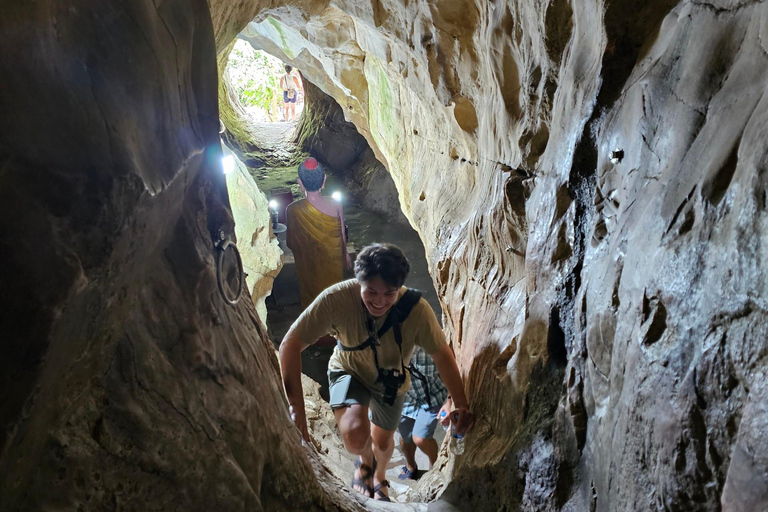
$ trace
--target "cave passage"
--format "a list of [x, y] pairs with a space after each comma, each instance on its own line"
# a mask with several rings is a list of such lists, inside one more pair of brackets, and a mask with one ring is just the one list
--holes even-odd
[[[165, 0], [161, 2], [4, 1], [0, 18], [0, 369], [0, 510], [151, 510], [288, 512], [441, 511], [440, 499], [463, 511], [768, 511], [768, 205], [768, 49], [766, 45], [768, 2], [739, 0], [564, 1], [380, 0]], [[476, 423], [461, 455], [443, 457], [397, 505], [368, 502], [349, 490], [351, 467], [317, 383], [302, 375], [310, 430], [318, 445], [306, 446], [291, 419], [274, 344], [280, 337], [274, 311], [291, 321], [282, 249], [268, 219], [271, 188], [286, 187], [292, 200], [296, 165], [311, 154], [331, 171], [328, 192], [341, 191], [354, 248], [379, 239], [406, 245], [408, 223], [418, 231], [410, 257], [422, 241], [442, 309], [443, 328], [454, 352]], [[238, 37], [279, 59], [265, 79], [278, 80], [283, 62], [298, 68], [306, 95], [297, 122], [282, 122], [280, 96], [263, 97], [264, 115], [256, 120], [243, 104], [257, 98], [258, 84], [240, 90], [225, 71]], [[232, 237], [242, 258], [248, 291], [235, 305], [218, 290], [221, 232]], [[231, 293], [239, 272], [229, 256], [224, 277]], [[408, 282], [430, 281], [425, 261]], [[264, 304], [277, 277], [273, 308]]]
[[[440, 319], [441, 309], [428, 267], [424, 248], [418, 234], [410, 225], [399, 210], [399, 198], [392, 179], [354, 127], [343, 119], [337, 102], [309, 83], [309, 114], [299, 123], [276, 123], [256, 122], [248, 118], [249, 110], [236, 109], [248, 124], [250, 137], [237, 138], [224, 136], [224, 143], [233, 147], [225, 149], [227, 159], [238, 159], [245, 172], [239, 179], [230, 179], [234, 166], [225, 166], [230, 197], [240, 197], [250, 177], [272, 212], [271, 231], [281, 253], [279, 269], [265, 302], [268, 333], [276, 349], [290, 326], [302, 311], [297, 273], [293, 254], [286, 242], [285, 209], [292, 201], [305, 198], [297, 181], [297, 162], [309, 155], [316, 157], [325, 168], [326, 182], [322, 194], [342, 202], [348, 238], [347, 250], [353, 260], [361, 248], [374, 242], [385, 242], [397, 244], [408, 257], [411, 265], [407, 286], [421, 290]], [[319, 385], [319, 394], [323, 401], [328, 401], [327, 365], [336, 342], [329, 338], [318, 342], [302, 353], [302, 372]], [[313, 431], [313, 435], [323, 449], [337, 454], [327, 463], [341, 475], [352, 473], [354, 459], [345, 452], [336, 432]], [[417, 484], [415, 480], [399, 480], [397, 476], [405, 462], [397, 445], [388, 470], [393, 500], [406, 501], [408, 489]], [[306, 399], [314, 405], [306, 406], [333, 427], [334, 421], [328, 405], [319, 403], [314, 390], [305, 388]], [[243, 211], [233, 206], [236, 224], [249, 224], [249, 217], [264, 216], [265, 211], [249, 208]], [[238, 51], [239, 40], [230, 54], [227, 70], [233, 67], [248, 49]], [[421, 468], [429, 468], [427, 456], [417, 449], [417, 462]], [[248, 154], [273, 154], [268, 162], [249, 159]], [[247, 273], [252, 275], [254, 264], [252, 258], [246, 257], [243, 262]], [[226, 78], [237, 90], [236, 74], [228, 72]], [[437, 429], [435, 439], [441, 443], [444, 436], [441, 429]], [[346, 270], [345, 278], [353, 277], [353, 270]], [[313, 134], [302, 141], [301, 133]], [[372, 173], [378, 179], [369, 179]], [[235, 102], [243, 96], [239, 93]]]
[[[224, 74], [236, 93], [230, 100], [238, 103], [248, 122], [254, 123], [262, 130], [266, 129], [262, 124], [269, 123], [290, 122], [294, 123], [299, 120], [304, 107], [304, 94], [301, 74], [295, 69], [287, 72], [285, 63], [265, 51], [254, 47], [246, 40], [236, 39], [228, 56], [227, 63]], [[295, 94], [284, 94], [286, 88], [292, 88]]]
[[[325, 194], [342, 193], [345, 220], [349, 229], [348, 250], [353, 259], [363, 246], [376, 242], [389, 242], [398, 245], [408, 256], [411, 268], [406, 285], [421, 290], [440, 318], [440, 307], [428, 270], [423, 246], [416, 232], [408, 225], [389, 221], [385, 215], [367, 210], [351, 194], [338, 170], [327, 172]], [[299, 286], [292, 252], [285, 243], [286, 232], [276, 234], [283, 252], [281, 270], [275, 279], [270, 297], [266, 299], [267, 313], [267, 325], [270, 337], [277, 348], [289, 327], [302, 311], [299, 292]], [[320, 341], [302, 352], [302, 372], [320, 386], [320, 395], [324, 401], [328, 401], [327, 365], [335, 344]], [[281, 190], [280, 184], [290, 188], [296, 199], [303, 197], [303, 193], [296, 194], [296, 168], [267, 169], [257, 182], [266, 191]], [[404, 501], [410, 488], [418, 483], [413, 480], [399, 480], [397, 476], [405, 462], [396, 438], [395, 452], [389, 464], [388, 476], [391, 486], [391, 499]], [[312, 433], [325, 450], [332, 444], [342, 457], [348, 456], [337, 438]], [[418, 449], [415, 457], [420, 468], [429, 468], [428, 458]], [[354, 457], [342, 461], [341, 472], [352, 475]], [[441, 444], [444, 436], [442, 429], [436, 429], [434, 438]], [[313, 400], [311, 391], [304, 389], [308, 400]], [[334, 420], [331, 415], [325, 419], [332, 425]], [[331, 411], [326, 403], [321, 408]], [[347, 277], [352, 277], [352, 271], [347, 271]]]

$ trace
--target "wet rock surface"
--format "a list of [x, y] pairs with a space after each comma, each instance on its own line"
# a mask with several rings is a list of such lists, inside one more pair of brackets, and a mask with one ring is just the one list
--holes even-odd
[[301, 445], [290, 425], [271, 346], [249, 300], [231, 310], [217, 295], [210, 234], [233, 224], [217, 161], [216, 57], [242, 28], [337, 101], [394, 179], [404, 212], [422, 239], [478, 423], [460, 459], [443, 458], [423, 487], [424, 497], [442, 496], [461, 511], [486, 503], [512, 510], [765, 510], [768, 506], [766, 339], [766, 104], [766, 4], [746, 1], [677, 2], [391, 1], [198, 2], [122, 3], [107, 0], [97, 4], [13, 3], [0, 19], [0, 119], [0, 227], [2, 306], [0, 509], [147, 509], [353, 510], [360, 507]]

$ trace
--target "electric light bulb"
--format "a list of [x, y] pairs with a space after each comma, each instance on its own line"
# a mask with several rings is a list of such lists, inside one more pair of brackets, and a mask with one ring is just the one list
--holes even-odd
[[236, 166], [234, 158], [232, 155], [227, 155], [221, 158], [222, 168], [223, 172], [225, 175], [230, 173], [234, 170]]
[[342, 196], [341, 192], [337, 191], [336, 191], [332, 193], [332, 198], [337, 201], [340, 202], [342, 201]]

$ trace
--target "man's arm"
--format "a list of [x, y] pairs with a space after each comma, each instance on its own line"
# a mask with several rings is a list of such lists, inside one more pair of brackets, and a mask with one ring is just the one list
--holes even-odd
[[462, 379], [453, 353], [449, 345], [445, 345], [435, 353], [430, 354], [441, 377], [451, 397], [452, 402], [456, 410], [454, 413], [458, 415], [454, 422], [456, 425], [455, 429], [457, 433], [461, 434], [470, 428], [475, 418], [469, 410], [469, 405], [465, 395]]
[[338, 215], [340, 220], [341, 227], [342, 243], [342, 256], [343, 264], [346, 269], [351, 269], [352, 267], [351, 259], [349, 254], [347, 251], [347, 240], [346, 236], [345, 223], [343, 213], [343, 205], [339, 203]]
[[309, 440], [305, 411], [305, 407], [301, 379], [301, 372], [302, 368], [301, 359], [301, 352], [310, 345], [299, 338], [292, 327], [285, 336], [280, 346], [279, 351], [283, 382], [288, 401], [292, 408], [294, 421], [301, 434], [305, 440]]

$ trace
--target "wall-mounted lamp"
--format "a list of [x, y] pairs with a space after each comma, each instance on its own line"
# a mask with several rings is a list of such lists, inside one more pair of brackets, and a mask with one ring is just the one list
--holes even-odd
[[233, 155], [227, 155], [221, 158], [222, 170], [225, 175], [230, 173], [235, 170], [236, 165]]
[[342, 201], [343, 197], [340, 191], [334, 191], [331, 195], [331, 196], [335, 201], [340, 202]]
[[273, 199], [271, 199], [268, 204], [270, 212], [272, 227], [272, 231], [276, 234], [285, 232], [287, 228], [285, 224], [279, 223], [278, 221], [280, 206], [280, 201]]
[[277, 230], [278, 224], [278, 217], [279, 203], [274, 199], [269, 201], [269, 206], [272, 224], [273, 231]]

